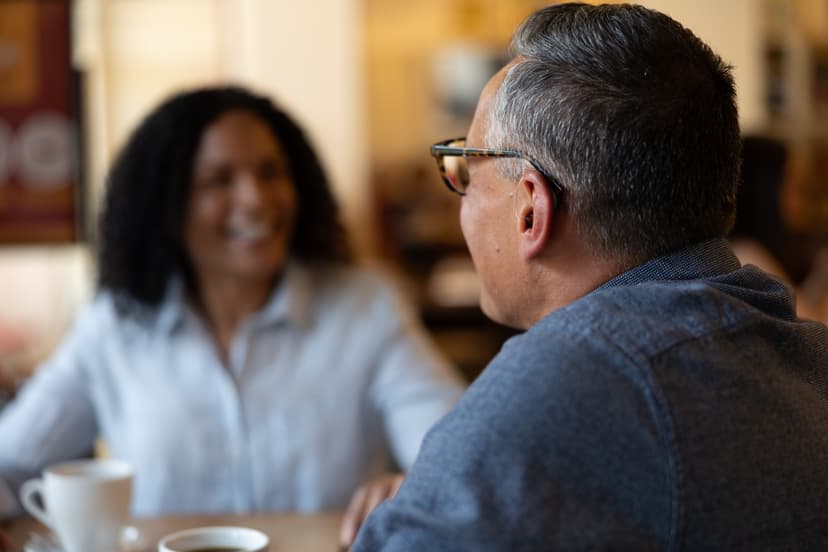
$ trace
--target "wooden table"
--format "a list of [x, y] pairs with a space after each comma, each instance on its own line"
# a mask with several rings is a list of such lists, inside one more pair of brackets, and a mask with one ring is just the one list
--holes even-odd
[[[169, 516], [154, 518], [135, 518], [130, 522], [140, 531], [141, 541], [145, 546], [142, 551], [155, 552], [159, 540], [164, 536], [175, 531], [202, 526], [229, 525], [243, 526], [258, 529], [270, 536], [270, 552], [337, 552], [339, 527], [342, 515], [338, 513], [324, 513], [311, 515], [270, 514], [205, 516]], [[31, 518], [21, 518], [2, 527], [10, 535], [14, 544], [11, 552], [21, 552], [31, 532], [45, 533], [49, 529]]]

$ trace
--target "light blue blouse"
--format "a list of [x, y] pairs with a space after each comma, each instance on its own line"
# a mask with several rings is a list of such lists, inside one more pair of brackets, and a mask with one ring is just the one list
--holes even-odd
[[435, 351], [410, 312], [399, 300], [392, 288], [375, 273], [360, 269], [313, 270], [293, 262], [265, 307], [242, 325], [231, 343], [228, 367], [223, 366], [202, 321], [185, 303], [181, 285], [172, 284], [156, 317], [144, 324], [118, 317], [110, 295], [101, 293], [80, 315], [67, 339], [0, 415], [0, 518], [19, 512], [14, 495], [22, 481], [39, 473], [46, 465], [87, 454], [100, 434], [113, 456], [132, 463], [136, 471], [133, 493], [133, 514], [218, 513], [291, 510], [303, 512], [343, 508], [358, 484], [390, 468], [392, 456], [402, 470], [411, 466], [426, 430], [453, 406], [463, 389], [459, 379]]

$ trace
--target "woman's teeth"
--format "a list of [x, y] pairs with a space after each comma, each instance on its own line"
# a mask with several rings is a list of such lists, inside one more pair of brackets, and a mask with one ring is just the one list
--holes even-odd
[[265, 237], [271, 233], [272, 228], [270, 225], [260, 224], [254, 225], [238, 225], [232, 226], [227, 229], [227, 234], [231, 239], [246, 240], [253, 240]]

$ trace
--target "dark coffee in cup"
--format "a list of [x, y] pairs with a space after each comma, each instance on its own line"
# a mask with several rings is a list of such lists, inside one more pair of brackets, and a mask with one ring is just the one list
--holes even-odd
[[158, 546], [158, 552], [267, 552], [269, 545], [269, 539], [266, 534], [252, 528], [225, 526], [211, 526], [183, 530], [162, 538]]

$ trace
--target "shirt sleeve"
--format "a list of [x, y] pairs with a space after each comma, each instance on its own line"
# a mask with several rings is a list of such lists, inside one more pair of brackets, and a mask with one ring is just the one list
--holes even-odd
[[671, 466], [664, 454], [664, 436], [652, 413], [654, 406], [635, 383], [606, 368], [605, 359], [581, 354], [557, 367], [553, 356], [529, 362], [519, 357], [496, 359], [468, 390], [457, 407], [436, 425], [426, 438], [418, 458], [396, 497], [381, 504], [370, 516], [358, 535], [353, 551], [462, 550], [585, 550], [604, 549], [657, 550], [671, 547], [658, 539], [673, 520]]
[[96, 325], [89, 312], [79, 320], [53, 357], [37, 369], [33, 377], [24, 385], [15, 399], [0, 412], [0, 519], [19, 514], [20, 508], [16, 495], [24, 480], [40, 475], [42, 469], [53, 463], [80, 457], [91, 452], [97, 431], [86, 362], [90, 345], [95, 340], [91, 334]]
[[374, 306], [372, 326], [385, 340], [380, 352], [378, 364], [369, 392], [370, 399], [382, 415], [388, 437], [395, 459], [402, 470], [407, 471], [413, 463], [425, 435], [435, 422], [452, 409], [465, 389], [461, 378], [444, 358], [439, 354], [414, 316], [411, 309], [390, 286], [381, 285]]

